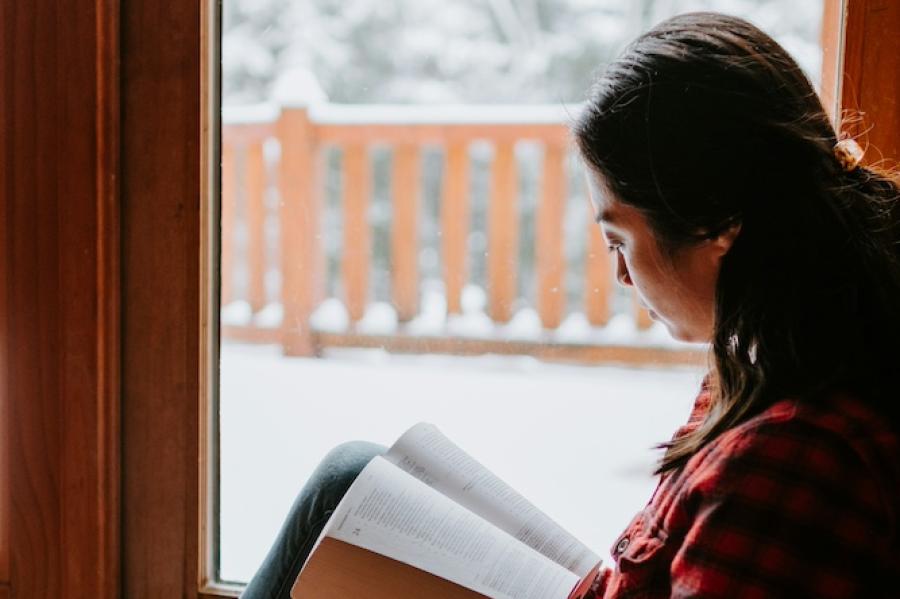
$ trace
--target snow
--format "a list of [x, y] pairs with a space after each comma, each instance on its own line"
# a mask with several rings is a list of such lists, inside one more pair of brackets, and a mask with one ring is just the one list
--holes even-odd
[[431, 336], [443, 334], [446, 321], [446, 299], [439, 285], [424, 288], [421, 297], [419, 314], [405, 325], [405, 332], [410, 335], [421, 336]]
[[621, 314], [617, 314], [611, 318], [607, 324], [602, 330], [602, 339], [610, 343], [627, 343], [631, 341], [636, 337], [637, 329], [635, 321], [631, 315]]
[[363, 125], [369, 124], [394, 125], [452, 124], [457, 125], [477, 124], [502, 125], [536, 124], [561, 125], [570, 124], [577, 116], [581, 105], [386, 105], [363, 105], [319, 103], [283, 99], [280, 103], [269, 102], [250, 104], [235, 104], [222, 106], [222, 122], [226, 125], [275, 123], [283, 107], [309, 107], [309, 116], [312, 121], [319, 124]]
[[331, 332], [338, 333], [346, 331], [349, 325], [349, 316], [346, 309], [341, 301], [335, 298], [329, 298], [324, 301], [313, 313], [310, 318], [310, 324], [313, 329], [324, 332]]
[[591, 326], [585, 314], [581, 312], [574, 312], [567, 316], [555, 331], [555, 341], [562, 343], [584, 343], [587, 339], [590, 333]]
[[460, 299], [460, 303], [463, 313], [468, 314], [479, 312], [483, 312], [486, 308], [487, 304], [487, 295], [484, 289], [479, 286], [472, 284], [465, 284], [461, 292]]
[[238, 300], [229, 303], [220, 310], [220, 318], [222, 325], [242, 326], [250, 324], [252, 317], [252, 309], [248, 301]]
[[224, 125], [237, 124], [263, 124], [272, 123], [276, 121], [280, 113], [280, 108], [277, 104], [270, 102], [263, 103], [226, 105], [222, 107], [222, 122]]
[[521, 341], [536, 340], [541, 337], [543, 329], [542, 323], [537, 311], [531, 308], [522, 308], [514, 314], [508, 323], [499, 327], [498, 334], [500, 337], [511, 341]]
[[356, 330], [360, 333], [372, 335], [390, 335], [397, 332], [398, 319], [396, 311], [392, 305], [382, 302], [378, 302], [369, 305], [363, 317], [356, 325]]
[[253, 322], [255, 326], [263, 328], [278, 328], [281, 324], [283, 320], [283, 308], [281, 304], [273, 301], [253, 316]]
[[[372, 124], [398, 124], [405, 125], [428, 124], [488, 124], [492, 125], [541, 124], [568, 124], [576, 118], [580, 110], [581, 104], [492, 105], [457, 104], [411, 105], [396, 104], [362, 105], [328, 103], [324, 100], [307, 102], [296, 99], [288, 99], [291, 93], [297, 93], [297, 98], [302, 97], [301, 91], [285, 91], [280, 102], [267, 102], [251, 104], [234, 104], [222, 106], [222, 124], [259, 124], [276, 122], [282, 107], [309, 107], [309, 117], [314, 123], [355, 125]], [[309, 92], [314, 98], [316, 93]]]
[[499, 104], [455, 104], [433, 105], [390, 104], [367, 105], [330, 103], [311, 106], [310, 117], [314, 122], [322, 124], [509, 124], [565, 124], [570, 122], [578, 115], [581, 104], [564, 105], [560, 104], [507, 105]]
[[271, 93], [272, 99], [283, 106], [297, 107], [318, 105], [327, 102], [327, 96], [314, 73], [307, 68], [295, 66], [282, 72], [275, 81]]
[[[655, 322], [647, 330], [639, 330], [632, 314], [616, 314], [603, 326], [593, 327], [582, 312], [568, 314], [556, 330], [544, 330], [539, 313], [532, 307], [519, 308], [508, 323], [495, 323], [486, 312], [487, 296], [483, 289], [473, 284], [465, 285], [461, 297], [462, 314], [447, 314], [446, 301], [440, 284], [423, 286], [420, 302], [420, 312], [410, 322], [400, 323], [395, 308], [387, 302], [376, 302], [368, 305], [362, 319], [352, 327], [346, 307], [338, 298], [329, 298], [323, 301], [310, 317], [310, 325], [314, 331], [329, 333], [355, 333], [374, 336], [391, 335], [422, 337], [455, 337], [495, 341], [552, 342], [568, 344], [642, 346], [672, 348], [697, 349], [698, 345], [681, 342], [672, 338], [663, 324]], [[247, 301], [234, 301], [222, 309], [221, 319], [222, 325], [253, 326], [264, 328], [277, 328], [282, 324], [283, 308], [279, 302], [271, 302], [254, 315]]]
[[480, 312], [471, 312], [459, 315], [457, 314], [448, 315], [446, 322], [446, 331], [448, 335], [469, 338], [487, 339], [493, 336], [495, 327], [494, 323], [487, 314]]
[[439, 355], [397, 356], [378, 350], [328, 350], [323, 359], [283, 358], [277, 346], [250, 346], [225, 343], [222, 348], [220, 392], [221, 474], [221, 573], [224, 580], [248, 581], [270, 546], [295, 495], [323, 455], [336, 444], [359, 438], [388, 445], [407, 428], [418, 421], [429, 421], [607, 559], [609, 546], [631, 518], [646, 502], [655, 484], [651, 472], [657, 453], [650, 448], [667, 439], [687, 417], [702, 375], [698, 369], [654, 369], [546, 364], [532, 358], [503, 356], [455, 357]]

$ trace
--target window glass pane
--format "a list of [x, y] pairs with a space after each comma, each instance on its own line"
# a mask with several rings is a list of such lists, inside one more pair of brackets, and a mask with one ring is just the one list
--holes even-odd
[[595, 74], [639, 32], [671, 14], [692, 10], [717, 10], [747, 17], [782, 42], [816, 83], [821, 70], [822, 1], [741, 0], [223, 0], [222, 254], [220, 404], [220, 578], [246, 582], [259, 565], [294, 497], [319, 460], [332, 447], [346, 440], [366, 439], [387, 445], [416, 421], [430, 421], [602, 555], [653, 489], [654, 444], [664, 441], [685, 420], [702, 377], [705, 347], [678, 342], [636, 306], [631, 291], [614, 285], [606, 249], [590, 219], [583, 174], [567, 143], [566, 127]]

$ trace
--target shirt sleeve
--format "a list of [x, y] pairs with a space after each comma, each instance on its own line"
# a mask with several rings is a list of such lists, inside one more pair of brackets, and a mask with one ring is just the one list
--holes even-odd
[[608, 568], [602, 566], [602, 562], [600, 562], [586, 575], [582, 578], [569, 595], [568, 599], [600, 599], [604, 596], [608, 581], [612, 571]]
[[802, 422], [767, 423], [736, 435], [729, 443], [717, 444], [688, 482], [686, 507], [693, 519], [671, 565], [672, 597], [728, 598], [801, 596], [830, 597], [868, 596], [865, 590], [877, 580], [878, 556], [890, 551], [887, 535], [888, 520], [878, 486], [848, 442], [834, 433]]

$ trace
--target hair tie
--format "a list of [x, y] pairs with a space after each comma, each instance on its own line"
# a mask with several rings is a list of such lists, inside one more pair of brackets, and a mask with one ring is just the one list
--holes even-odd
[[836, 158], [845, 172], [852, 172], [858, 168], [862, 159], [864, 153], [862, 149], [854, 139], [849, 138], [838, 141], [834, 146], [833, 151]]

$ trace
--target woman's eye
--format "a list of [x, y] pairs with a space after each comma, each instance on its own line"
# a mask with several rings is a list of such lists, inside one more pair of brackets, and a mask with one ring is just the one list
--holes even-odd
[[609, 253], [610, 253], [621, 250], [621, 244], [612, 244], [607, 246], [607, 249]]

